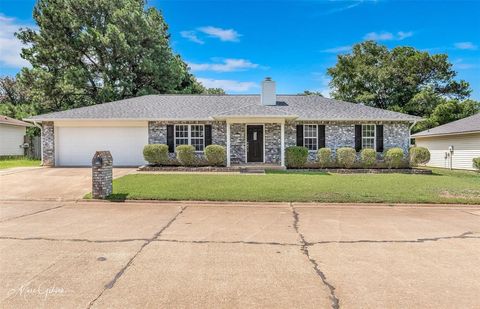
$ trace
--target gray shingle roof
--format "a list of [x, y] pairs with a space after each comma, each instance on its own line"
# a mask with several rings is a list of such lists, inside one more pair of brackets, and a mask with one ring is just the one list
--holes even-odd
[[401, 121], [417, 121], [422, 119], [414, 116], [356, 104], [315, 96], [289, 95], [277, 95], [277, 106], [262, 106], [259, 95], [147, 95], [139, 97], [91, 106], [35, 116], [27, 119], [41, 121], [87, 119], [91, 120], [100, 119], [119, 120], [117, 119], [133, 120], [207, 120], [224, 118], [230, 116], [275, 116], [296, 117], [300, 120], [378, 120]]
[[462, 119], [455, 121], [427, 130], [417, 133], [412, 135], [412, 137], [419, 137], [434, 136], [443, 135], [458, 134], [474, 132], [480, 132], [480, 113], [475, 114], [475, 115]]

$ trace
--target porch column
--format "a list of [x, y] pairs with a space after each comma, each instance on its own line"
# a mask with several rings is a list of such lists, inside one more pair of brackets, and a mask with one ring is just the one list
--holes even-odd
[[285, 165], [285, 127], [284, 122], [281, 122], [281, 166], [284, 167]]
[[230, 167], [231, 163], [231, 154], [230, 147], [231, 149], [230, 132], [230, 124], [228, 120], [227, 119], [226, 126], [227, 126], [226, 133], [226, 145], [227, 163], [227, 167]]

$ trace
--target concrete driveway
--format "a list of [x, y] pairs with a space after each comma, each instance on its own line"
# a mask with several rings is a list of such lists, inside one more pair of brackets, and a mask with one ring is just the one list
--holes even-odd
[[298, 204], [198, 203], [125, 203], [2, 201], [0, 205], [0, 307], [5, 308], [106, 308], [142, 307], [217, 308], [245, 307], [254, 308], [478, 308], [480, 303], [480, 207], [414, 207], [311, 205]]
[[[17, 168], [17, 169], [0, 170], [0, 200], [75, 200], [81, 198], [87, 193], [91, 191], [91, 168]], [[113, 172], [114, 177], [120, 177], [136, 170], [132, 168], [115, 168]]]

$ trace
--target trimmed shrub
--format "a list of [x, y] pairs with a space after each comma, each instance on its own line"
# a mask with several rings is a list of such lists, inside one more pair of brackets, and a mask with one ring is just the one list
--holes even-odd
[[299, 168], [304, 167], [307, 162], [308, 158], [308, 150], [306, 147], [296, 146], [286, 147], [286, 166], [290, 168]]
[[409, 155], [410, 163], [412, 166], [416, 166], [420, 164], [424, 165], [425, 164], [430, 160], [430, 153], [428, 149], [424, 147], [411, 147], [409, 150]]
[[317, 151], [317, 157], [319, 164], [321, 168], [327, 167], [332, 161], [332, 150], [329, 148], [322, 148]]
[[168, 163], [169, 162], [168, 153], [168, 146], [164, 144], [149, 144], [144, 147], [143, 152], [144, 159], [151, 164], [159, 164], [164, 165]]
[[226, 158], [226, 151], [224, 147], [219, 145], [210, 145], [205, 148], [205, 155], [208, 162], [208, 164], [215, 166], [220, 166], [225, 164]]
[[176, 147], [176, 156], [180, 164], [186, 166], [193, 166], [197, 163], [195, 151], [195, 147], [191, 145], [180, 145]]
[[341, 147], [336, 150], [336, 155], [337, 161], [340, 166], [344, 168], [348, 168], [352, 167], [355, 162], [356, 154], [356, 152], [354, 148], [348, 147]]
[[392, 148], [387, 151], [385, 155], [385, 161], [389, 169], [390, 168], [399, 168], [404, 162], [404, 154], [403, 149], [396, 147], [397, 148]]
[[479, 171], [480, 173], [480, 157], [477, 157], [472, 159], [473, 165], [473, 167]]
[[361, 162], [363, 167], [369, 168], [373, 166], [376, 162], [376, 151], [373, 149], [362, 149], [360, 156]]

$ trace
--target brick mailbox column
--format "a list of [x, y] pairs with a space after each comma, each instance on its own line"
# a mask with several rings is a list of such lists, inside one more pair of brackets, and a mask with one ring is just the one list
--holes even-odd
[[92, 160], [92, 197], [96, 199], [103, 199], [112, 193], [112, 169], [113, 159], [109, 151], [97, 151], [94, 156]]

